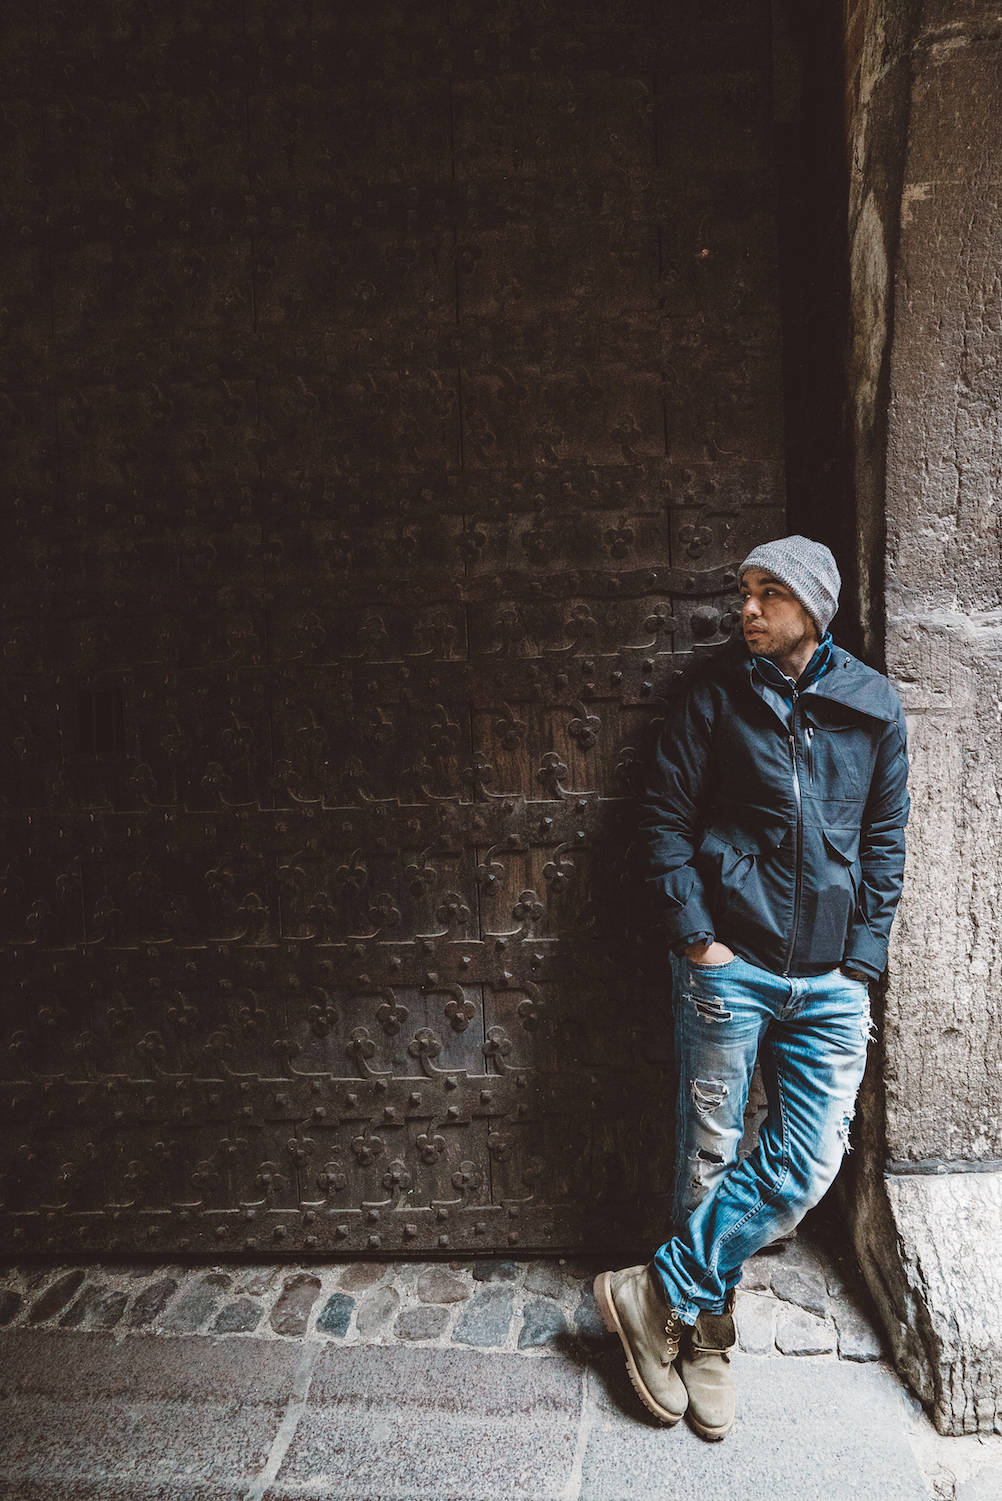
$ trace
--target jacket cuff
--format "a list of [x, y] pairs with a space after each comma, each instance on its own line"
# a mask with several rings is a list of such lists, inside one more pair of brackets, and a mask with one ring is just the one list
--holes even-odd
[[665, 916], [665, 931], [669, 944], [673, 945], [689, 941], [689, 935], [714, 934], [714, 924], [699, 895], [692, 894], [684, 906], [676, 907], [672, 906]]
[[854, 968], [874, 979], [878, 979], [886, 967], [887, 957], [887, 945], [885, 941], [876, 938], [866, 925], [854, 927], [851, 931], [840, 967]]
[[700, 931], [691, 933], [671, 945], [673, 952], [680, 957], [684, 957], [688, 948], [699, 941], [705, 944], [713, 943], [715, 935], [712, 931]]

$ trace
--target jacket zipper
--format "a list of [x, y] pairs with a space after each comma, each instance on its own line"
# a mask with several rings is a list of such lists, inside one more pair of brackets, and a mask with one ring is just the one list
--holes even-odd
[[809, 725], [805, 727], [805, 733], [806, 752], [808, 776], [813, 785], [814, 780], [813, 745], [814, 729]]
[[783, 974], [789, 974], [798, 933], [802, 894], [803, 864], [803, 821], [801, 785], [797, 759], [795, 725], [798, 694], [794, 689], [788, 740], [796, 808], [796, 852], [794, 905], [790, 937]]

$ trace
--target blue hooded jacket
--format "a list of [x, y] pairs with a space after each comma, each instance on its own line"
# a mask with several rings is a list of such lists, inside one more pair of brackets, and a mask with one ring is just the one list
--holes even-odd
[[646, 874], [662, 909], [666, 936], [673, 946], [695, 934], [714, 935], [750, 962], [784, 975], [811, 975], [846, 965], [874, 978], [885, 969], [889, 933], [902, 885], [909, 801], [905, 718], [899, 697], [888, 679], [827, 639], [794, 687], [770, 662], [764, 670], [741, 641], [708, 655], [667, 713], [641, 803], [640, 829]]

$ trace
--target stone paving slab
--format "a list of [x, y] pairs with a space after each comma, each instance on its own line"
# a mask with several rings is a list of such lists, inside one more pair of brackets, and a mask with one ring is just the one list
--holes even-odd
[[637, 1418], [635, 1398], [619, 1359], [607, 1356], [589, 1382], [592, 1423], [583, 1457], [579, 1501], [683, 1501], [764, 1501], [788, 1497], [803, 1501], [928, 1501], [930, 1494], [905, 1432], [906, 1417], [900, 1385], [891, 1371], [883, 1365], [851, 1366], [816, 1358], [782, 1361], [737, 1354], [734, 1359], [739, 1412], [733, 1429], [724, 1441], [710, 1444], [700, 1439], [684, 1421], [670, 1429]]
[[573, 1470], [584, 1385], [583, 1371], [568, 1362], [527, 1362], [510, 1353], [485, 1354], [474, 1350], [353, 1349], [321, 1351], [306, 1407], [275, 1483], [266, 1493], [266, 1501], [291, 1501], [295, 1497], [336, 1496], [339, 1501], [393, 1501], [397, 1496], [412, 1501], [508, 1501], [516, 1495], [547, 1501], [562, 1499]]
[[7, 1501], [26, 1501], [35, 1496], [99, 1497], [101, 1501], [123, 1501], [126, 1496], [161, 1501], [212, 1501], [245, 1496], [250, 1482], [264, 1467], [292, 1396], [302, 1353], [295, 1345], [202, 1340], [169, 1341], [142, 1335], [118, 1344], [103, 1335], [84, 1340], [61, 1330], [8, 1331], [0, 1337], [0, 1495]]
[[647, 1416], [630, 1387], [618, 1341], [607, 1334], [587, 1342], [564, 1332], [544, 1360], [509, 1351], [392, 1344], [356, 1345], [295, 1339], [137, 1334], [119, 1337], [49, 1328], [0, 1331], [0, 1496], [5, 1501], [310, 1501], [491, 1501], [524, 1496], [532, 1501], [703, 1501], [965, 1501], [997, 1501], [1002, 1495], [1002, 1436], [941, 1437], [884, 1362], [735, 1355], [739, 1415], [733, 1431], [721, 1444], [706, 1444], [683, 1423], [667, 1431]]

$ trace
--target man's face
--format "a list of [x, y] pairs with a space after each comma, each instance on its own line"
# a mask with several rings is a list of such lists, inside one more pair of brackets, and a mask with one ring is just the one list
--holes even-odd
[[743, 601], [742, 626], [745, 640], [753, 654], [775, 658], [788, 658], [807, 645], [815, 646], [819, 640], [815, 625], [808, 613], [787, 587], [766, 571], [750, 566], [743, 575], [739, 586]]

